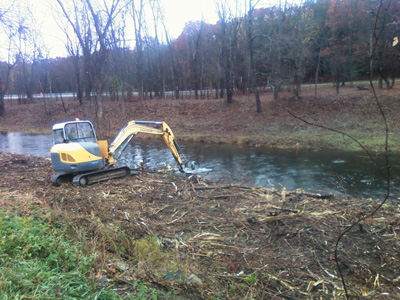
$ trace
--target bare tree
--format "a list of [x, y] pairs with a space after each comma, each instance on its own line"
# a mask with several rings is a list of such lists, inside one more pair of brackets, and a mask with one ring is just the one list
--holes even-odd
[[[62, 11], [62, 15], [66, 18], [68, 24], [72, 27], [73, 33], [77, 39], [82, 54], [83, 62], [83, 72], [85, 76], [85, 93], [87, 98], [90, 98], [92, 90], [92, 55], [94, 51], [95, 43], [93, 39], [92, 30], [90, 23], [89, 14], [87, 8], [82, 1], [74, 0], [68, 4], [71, 6], [66, 7], [64, 0], [57, 0], [58, 3]], [[65, 30], [67, 40], [71, 41], [73, 39], [68, 30]], [[74, 51], [70, 44], [66, 46], [70, 52]], [[75, 55], [79, 58], [79, 49], [76, 49]]]
[[221, 46], [220, 57], [223, 72], [222, 76], [224, 84], [221, 90], [221, 98], [224, 88], [226, 91], [227, 104], [233, 103], [234, 83], [234, 67], [235, 59], [237, 52], [237, 48], [238, 36], [240, 24], [240, 19], [234, 16], [230, 8], [229, 3], [225, 0], [220, 0], [217, 4], [217, 8], [219, 19], [220, 32], [219, 37]]
[[[37, 71], [37, 67], [42, 59], [44, 59], [44, 46], [41, 44], [39, 32], [34, 29], [32, 25], [19, 26], [18, 35], [18, 61], [15, 70], [17, 81], [14, 83], [20, 95], [25, 94], [28, 101], [33, 101], [33, 95], [39, 84]], [[26, 17], [24, 17], [21, 22], [25, 23]], [[30, 19], [30, 24], [33, 24], [32, 19]]]
[[166, 60], [164, 59], [165, 55], [163, 55], [164, 50], [167, 48], [161, 44], [159, 37], [160, 32], [159, 31], [160, 26], [162, 27], [165, 22], [164, 14], [159, 1], [155, 0], [150, 2], [151, 10], [154, 28], [154, 38], [153, 47], [155, 52], [153, 58], [155, 60], [154, 65], [155, 70], [154, 74], [159, 79], [155, 81], [153, 79], [155, 94], [163, 98], [165, 97], [166, 85]]
[[4, 100], [5, 96], [8, 93], [9, 87], [11, 70], [14, 68], [18, 61], [17, 58], [12, 58], [11, 54], [11, 50], [10, 41], [9, 39], [8, 47], [9, 51], [8, 50], [7, 62], [0, 62], [0, 116], [2, 116], [5, 112], [5, 104]]
[[254, 6], [252, 0], [249, 0], [248, 5], [249, 5], [246, 25], [247, 39], [247, 48], [249, 60], [248, 69], [250, 86], [255, 95], [255, 99], [256, 103], [257, 113], [261, 113], [262, 111], [260, 98], [258, 89], [257, 84], [257, 80], [255, 67], [254, 54], [255, 50], [254, 43], [253, 30], [254, 32], [253, 18]]
[[[158, 12], [158, 16], [160, 16], [159, 20], [163, 29], [165, 40], [167, 46], [168, 66], [169, 71], [165, 72], [170, 74], [165, 77], [169, 77], [169, 81], [173, 91], [175, 99], [179, 99], [180, 93], [181, 88], [179, 82], [179, 68], [177, 62], [176, 53], [174, 50], [174, 44], [171, 38], [167, 28], [163, 13], [161, 13], [161, 7], [157, 1], [158, 5], [153, 7], [157, 7]], [[165, 85], [164, 88], [165, 91]]]
[[307, 64], [306, 67], [310, 68], [310, 80], [313, 76], [314, 82], [314, 97], [317, 98], [318, 92], [318, 84], [320, 80], [320, 72], [322, 68], [322, 57], [321, 55], [327, 43], [329, 29], [326, 25], [327, 19], [327, 13], [329, 6], [329, 1], [325, 0], [321, 0], [314, 3], [305, 4], [303, 8], [304, 10], [304, 18], [306, 22], [306, 29], [308, 33], [306, 37], [306, 42], [308, 51], [310, 51], [310, 63]]
[[139, 95], [141, 99], [144, 99], [144, 45], [145, 25], [146, 25], [145, 18], [145, 11], [144, 0], [137, 1], [130, 1], [131, 15], [133, 20], [135, 33], [136, 58], [136, 77], [137, 83], [139, 87]]
[[185, 48], [183, 59], [186, 66], [187, 89], [194, 89], [196, 99], [199, 99], [199, 90], [202, 91], [203, 68], [202, 66], [203, 62], [202, 62], [205, 49], [202, 47], [204, 30], [205, 24], [202, 20], [197, 22], [191, 22], [187, 23], [179, 39], [184, 42], [184, 50]]
[[[58, 25], [60, 29], [64, 32], [65, 36], [65, 47], [70, 58], [73, 63], [74, 68], [74, 72], [75, 83], [74, 87], [71, 91], [75, 93], [80, 105], [83, 105], [83, 92], [84, 94], [83, 77], [81, 63], [82, 59], [81, 54], [81, 49], [80, 45], [79, 40], [75, 39], [73, 34], [69, 33], [69, 23], [63, 23], [60, 19], [60, 15], [54, 15], [54, 20]], [[61, 16], [61, 20], [64, 15], [65, 7]], [[52, 9], [53, 13], [55, 13], [56, 9]]]
[[[379, 88], [383, 88], [383, 82], [385, 82], [387, 89], [393, 88], [396, 76], [398, 76], [400, 68], [400, 63], [398, 58], [399, 54], [399, 40], [398, 29], [400, 25], [400, 3], [397, 1], [389, 1], [382, 9], [386, 12], [381, 15], [377, 21], [385, 30], [381, 33], [381, 38], [376, 46], [376, 51], [374, 59], [374, 72], [379, 75]], [[374, 16], [377, 11], [373, 9], [371, 9], [368, 14]]]
[[64, 16], [71, 27], [79, 43], [83, 56], [84, 72], [86, 76], [86, 97], [90, 99], [92, 90], [94, 90], [96, 109], [97, 124], [99, 135], [102, 136], [102, 128], [104, 124], [103, 107], [102, 100], [106, 77], [105, 72], [106, 63], [109, 57], [110, 42], [112, 44], [112, 27], [123, 7], [121, 0], [112, 0], [111, 3], [107, 2], [102, 3], [90, 0], [81, 1], [75, 0], [67, 3], [71, 6], [66, 7], [67, 1], [63, 0], [57, 0]]
[[274, 99], [278, 99], [282, 86], [287, 83], [288, 73], [288, 62], [291, 61], [287, 58], [290, 41], [290, 37], [283, 31], [287, 25], [286, 7], [283, 9], [275, 7], [264, 9], [258, 12], [257, 18], [254, 18], [254, 23], [252, 26], [256, 31], [252, 40], [252, 46], [255, 50], [253, 54], [258, 75], [263, 77], [267, 84], [272, 87], [274, 95]]
[[5, 104], [4, 99], [5, 95], [9, 92], [10, 84], [10, 78], [12, 69], [17, 65], [19, 57], [18, 41], [21, 36], [26, 30], [25, 19], [21, 18], [21, 14], [16, 13], [17, 11], [15, 8], [16, 3], [11, 3], [8, 7], [0, 8], [0, 27], [6, 39], [2, 45], [6, 45], [5, 49], [7, 58], [5, 62], [0, 63], [0, 116], [5, 113]]

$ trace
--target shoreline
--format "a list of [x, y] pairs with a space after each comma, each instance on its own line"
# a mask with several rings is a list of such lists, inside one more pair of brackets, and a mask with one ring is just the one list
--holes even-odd
[[[273, 100], [271, 93], [261, 93], [262, 113], [255, 113], [254, 100], [251, 95], [236, 95], [233, 104], [227, 104], [224, 99], [185, 99], [181, 100], [163, 99], [124, 101], [111, 101], [103, 98], [104, 121], [101, 125], [107, 139], [112, 139], [129, 120], [163, 120], [172, 128], [178, 141], [211, 144], [220, 144], [235, 145], [255, 148], [259, 147], [283, 149], [334, 150], [357, 152], [362, 150], [357, 144], [340, 134], [315, 127], [320, 126], [343, 132], [353, 137], [373, 153], [384, 153], [385, 144], [385, 130], [381, 116], [374, 105], [369, 91], [360, 91], [355, 88], [341, 88], [342, 94], [337, 96], [332, 87], [325, 87], [320, 89], [320, 97], [316, 99], [312, 96], [314, 90], [305, 88], [301, 92], [305, 95], [300, 99], [291, 98], [289, 93], [280, 100]], [[51, 134], [51, 127], [55, 123], [78, 118], [91, 120], [97, 129], [94, 101], [87, 101], [80, 107], [77, 101], [69, 100], [51, 102], [47, 99], [25, 104], [6, 103], [6, 112], [0, 119], [0, 132], [19, 132], [33, 134]], [[389, 90], [379, 90], [381, 101], [389, 124], [389, 152], [400, 152], [400, 126], [397, 115], [400, 108], [399, 94], [400, 88]], [[290, 115], [289, 111], [317, 125], [310, 126]], [[148, 136], [139, 135], [138, 138], [148, 139]]]
[[[212, 137], [200, 136], [193, 137], [189, 135], [184, 135], [182, 136], [177, 136], [176, 139], [178, 143], [182, 141], [189, 143], [224, 145], [229, 145], [241, 147], [272, 149], [292, 150], [297, 152], [302, 151], [326, 151], [324, 150], [353, 153], [366, 153], [361, 147], [348, 147], [344, 146], [340, 147], [333, 147], [332, 145], [326, 144], [322, 145], [320, 140], [314, 143], [311, 141], [304, 141], [305, 146], [302, 146], [302, 142], [293, 146], [292, 144], [277, 143], [277, 141], [269, 141], [271, 142], [251, 140], [252, 139], [244, 137], [244, 141], [231, 140], [231, 141], [217, 139]], [[21, 130], [20, 128], [7, 128], [0, 125], [0, 133], [9, 133], [14, 132], [32, 135], [51, 135], [53, 131], [44, 129]], [[400, 144], [398, 148], [391, 148], [389, 140], [389, 155], [396, 155], [400, 154]], [[134, 138], [137, 140], [149, 140], [156, 139], [156, 137], [152, 136], [139, 135]], [[371, 152], [375, 153], [376, 155], [385, 153], [374, 149], [367, 149]], [[114, 133], [116, 134], [108, 139], [111, 139], [119, 132]]]

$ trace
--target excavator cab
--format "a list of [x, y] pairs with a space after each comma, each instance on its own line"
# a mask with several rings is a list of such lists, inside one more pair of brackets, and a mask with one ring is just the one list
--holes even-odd
[[54, 145], [50, 151], [53, 168], [56, 174], [70, 174], [94, 170], [102, 168], [105, 166], [105, 161], [101, 154], [99, 145], [98, 144], [93, 125], [90, 121], [83, 121], [77, 120], [54, 124], [53, 129]]
[[97, 143], [95, 132], [92, 123], [89, 121], [74, 121], [72, 122], [57, 123], [53, 127], [54, 144], [66, 143], [71, 142], [86, 142]]

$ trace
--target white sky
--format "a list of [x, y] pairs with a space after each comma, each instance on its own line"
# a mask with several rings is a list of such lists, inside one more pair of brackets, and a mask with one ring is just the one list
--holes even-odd
[[[172, 38], [177, 38], [187, 22], [204, 20], [208, 23], [215, 24], [218, 19], [215, 2], [221, 0], [160, 0], [161, 4], [164, 9], [165, 19], [168, 31]], [[39, 28], [43, 37], [43, 41], [49, 52], [49, 57], [66, 56], [65, 43], [65, 35], [59, 27], [54, 19], [52, 12], [51, 14], [52, 7], [57, 7], [58, 3], [54, 0], [0, 0], [0, 7], [4, 7], [4, 3], [15, 1], [26, 1], [29, 5], [37, 22], [37, 28]], [[258, 2], [258, 7], [266, 7], [278, 4], [286, 0], [253, 0], [253, 3]], [[230, 3], [233, 10], [236, 6], [236, 1], [239, 6], [245, 6], [246, 0], [224, 0]], [[289, 3], [294, 2], [299, 2], [302, 0], [288, 0]], [[0, 54], [2, 59], [5, 56]]]

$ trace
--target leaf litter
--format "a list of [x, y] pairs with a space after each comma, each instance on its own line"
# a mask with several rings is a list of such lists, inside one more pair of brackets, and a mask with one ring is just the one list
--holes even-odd
[[[77, 187], [67, 183], [57, 187], [49, 183], [52, 173], [50, 159], [0, 153], [1, 193], [0, 207], [25, 215], [35, 208], [51, 211], [58, 221], [84, 234], [74, 237], [84, 239], [90, 251], [99, 254], [92, 275], [94, 280], [105, 280], [123, 296], [132, 291], [136, 279], [165, 291], [174, 291], [176, 299], [344, 299], [344, 293], [334, 258], [334, 248], [338, 235], [361, 216], [365, 215], [377, 206], [380, 199], [359, 199], [307, 193], [303, 191], [274, 190], [234, 184], [223, 185], [205, 180], [196, 175], [185, 177], [168, 171], [152, 172], [141, 172], [137, 175], [84, 187]], [[397, 199], [392, 199], [372, 218], [368, 219], [346, 235], [339, 247], [339, 263], [352, 297], [359, 299], [400, 299], [400, 251], [399, 244], [400, 218]], [[150, 246], [138, 254], [138, 247], [147, 238], [154, 239], [159, 247]]]

